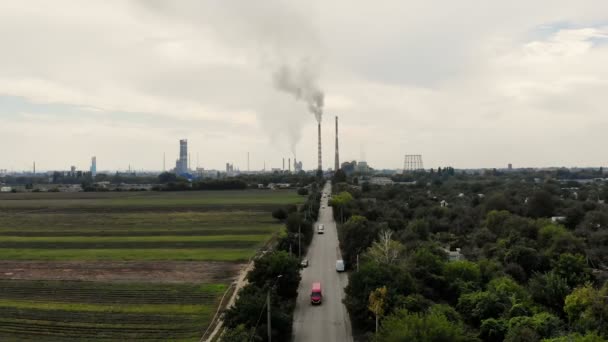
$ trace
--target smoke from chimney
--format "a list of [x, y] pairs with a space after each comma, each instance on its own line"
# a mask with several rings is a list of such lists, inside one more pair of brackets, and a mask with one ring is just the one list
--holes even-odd
[[292, 94], [296, 99], [306, 103], [309, 111], [315, 115], [317, 123], [321, 123], [324, 103], [324, 94], [318, 85], [318, 72], [313, 64], [303, 60], [295, 69], [285, 64], [275, 71], [273, 76], [274, 84], [277, 89]]

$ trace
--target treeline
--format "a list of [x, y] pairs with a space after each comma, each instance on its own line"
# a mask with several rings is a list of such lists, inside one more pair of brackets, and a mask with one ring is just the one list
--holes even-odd
[[189, 182], [171, 182], [161, 186], [155, 186], [152, 190], [163, 191], [178, 191], [201, 190], [243, 190], [248, 188], [247, 183], [237, 179], [225, 179], [221, 180], [213, 180]]
[[603, 201], [608, 193], [606, 185], [600, 183], [578, 184], [562, 184], [549, 177], [539, 180], [523, 175], [464, 176], [446, 172], [408, 176], [417, 184], [381, 187], [354, 185], [352, 179], [336, 185], [331, 204], [338, 223], [341, 248], [351, 270], [345, 301], [358, 335], [362, 340], [381, 341], [604, 341], [608, 338], [608, 286], [606, 279], [608, 260], [608, 209]]
[[278, 209], [273, 212], [273, 217], [286, 225], [284, 230], [281, 234], [276, 244], [276, 248], [255, 260], [253, 269], [247, 276], [249, 283], [239, 292], [237, 301], [233, 307], [225, 311], [223, 319], [226, 329], [221, 338], [223, 342], [267, 341], [267, 300], [269, 296], [271, 308], [271, 321], [272, 341], [287, 341], [291, 340], [293, 312], [295, 308], [298, 288], [301, 278], [300, 273], [299, 244], [301, 240], [301, 252], [304, 256], [314, 234], [313, 225], [317, 218], [321, 195], [318, 184], [314, 183], [307, 201], [299, 207], [293, 206]]

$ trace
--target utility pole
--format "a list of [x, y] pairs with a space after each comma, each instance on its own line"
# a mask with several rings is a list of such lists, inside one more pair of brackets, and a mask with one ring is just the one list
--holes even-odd
[[298, 230], [298, 239], [299, 237], [298, 245], [299, 249], [298, 254], [299, 260], [301, 260], [301, 225], [299, 225]]
[[271, 342], [272, 337], [271, 318], [271, 312], [270, 293], [270, 288], [267, 293], [266, 303], [267, 305], [267, 327], [268, 341]]

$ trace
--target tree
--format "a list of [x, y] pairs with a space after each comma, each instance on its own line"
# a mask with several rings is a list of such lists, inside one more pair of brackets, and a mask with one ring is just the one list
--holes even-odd
[[372, 246], [367, 250], [366, 256], [370, 258], [379, 264], [393, 264], [399, 259], [402, 254], [404, 250], [403, 245], [399, 242], [391, 239], [393, 232], [390, 230], [384, 230], [380, 232], [378, 241], [372, 243]]
[[277, 251], [265, 255], [254, 262], [254, 268], [247, 276], [248, 281], [254, 284], [260, 288], [267, 288], [276, 282], [276, 293], [283, 298], [295, 298], [297, 295], [297, 289], [301, 280], [299, 260], [295, 257], [284, 251]]
[[486, 291], [480, 291], [464, 294], [459, 298], [457, 307], [467, 321], [476, 326], [484, 320], [491, 318], [499, 318], [511, 309], [514, 304], [521, 303], [525, 303], [529, 302], [528, 293], [512, 279], [508, 277], [502, 277], [491, 280]]
[[250, 337], [250, 331], [246, 328], [244, 324], [240, 324], [234, 328], [226, 330], [222, 335], [221, 340], [224, 342], [237, 342], [248, 341]]
[[490, 318], [483, 321], [480, 328], [480, 336], [483, 340], [488, 342], [499, 341], [503, 341], [508, 328], [507, 327], [507, 322], [501, 319]]
[[427, 314], [417, 313], [410, 313], [405, 310], [400, 310], [395, 313], [384, 320], [381, 328], [374, 340], [380, 342], [391, 342], [410, 341], [425, 342], [448, 341], [458, 342], [470, 340], [461, 324], [449, 321], [445, 316], [437, 312], [431, 312]]
[[406, 296], [414, 291], [415, 286], [409, 272], [403, 268], [396, 265], [380, 265], [374, 262], [366, 262], [361, 265], [360, 270], [351, 274], [348, 285], [345, 289], [346, 297], [344, 302], [350, 313], [353, 320], [353, 324], [373, 329], [373, 322], [370, 318], [369, 303], [368, 299], [371, 292], [380, 287], [386, 287], [387, 289], [385, 312], [390, 314], [399, 297]]
[[347, 178], [345, 173], [342, 169], [338, 169], [334, 174], [332, 181], [334, 184], [337, 183], [341, 183], [346, 182]]
[[540, 336], [531, 328], [525, 325], [521, 325], [516, 327], [509, 330], [503, 342], [540, 342]]
[[448, 286], [446, 293], [449, 297], [447, 299], [454, 303], [461, 294], [478, 290], [481, 288], [481, 274], [479, 266], [473, 262], [465, 261], [454, 261], [445, 264], [443, 273], [446, 283]]
[[591, 270], [587, 265], [585, 258], [581, 255], [575, 255], [568, 253], [564, 253], [559, 256], [559, 260], [555, 263], [554, 270], [555, 273], [565, 279], [570, 288], [574, 288], [580, 285], [582, 285], [592, 280], [592, 274]]
[[536, 249], [520, 245], [515, 245], [507, 251], [504, 257], [504, 264], [514, 263], [522, 267], [526, 274], [526, 279], [535, 271], [540, 270], [543, 266], [544, 261], [542, 256]]
[[330, 204], [334, 209], [334, 215], [338, 215], [337, 218], [340, 218], [340, 222], [343, 223], [344, 221], [344, 209], [354, 201], [353, 196], [348, 192], [344, 191], [331, 197]]
[[278, 220], [283, 221], [287, 218], [287, 212], [282, 208], [276, 208], [272, 213], [272, 217]]
[[[227, 328], [238, 330], [238, 325], [244, 325], [245, 329], [250, 329], [255, 334], [254, 341], [267, 341], [267, 326], [265, 320], [258, 321], [259, 317], [265, 314], [266, 300], [267, 290], [259, 287], [254, 284], [249, 284], [240, 291], [238, 297], [234, 306], [225, 311], [224, 316], [224, 322]], [[271, 297], [271, 320], [273, 340], [278, 341], [288, 340], [292, 332], [292, 314], [294, 305], [292, 301], [281, 301], [279, 297], [270, 291]], [[241, 330], [238, 334], [242, 334]], [[257, 326], [256, 330], [253, 329]]]
[[590, 284], [577, 288], [569, 295], [565, 299], [564, 311], [566, 312], [571, 327], [580, 332], [596, 331], [601, 337], [608, 338], [608, 324], [606, 324], [606, 317], [608, 317], [608, 282], [598, 291]]
[[412, 274], [417, 281], [421, 292], [425, 297], [433, 299], [439, 299], [444, 292], [446, 285], [443, 275], [444, 266], [446, 262], [447, 257], [444, 252], [433, 246], [426, 246], [420, 247], [409, 257], [408, 262]]
[[510, 306], [510, 302], [505, 302], [494, 293], [486, 291], [478, 291], [476, 292], [464, 294], [460, 296], [457, 307], [459, 312], [462, 314], [465, 320], [475, 326], [477, 326], [484, 320], [491, 318], [499, 318], [505, 311]]
[[584, 335], [582, 335], [577, 333], [571, 334], [565, 336], [549, 339], [542, 340], [545, 342], [606, 342], [606, 340], [594, 332], [590, 332]]
[[410, 221], [406, 229], [409, 232], [415, 235], [418, 239], [423, 240], [428, 240], [429, 236], [429, 233], [430, 229], [428, 221], [423, 219], [416, 219], [411, 221]]
[[341, 249], [344, 251], [343, 256], [346, 261], [347, 265], [356, 263], [356, 259], [358, 254], [362, 253], [371, 246], [378, 234], [378, 226], [370, 222], [364, 216], [352, 216], [345, 224], [341, 226], [338, 232], [339, 233]]
[[550, 217], [553, 215], [555, 208], [555, 204], [552, 195], [546, 191], [542, 190], [534, 193], [529, 200], [528, 205], [528, 215], [535, 218], [544, 217]]
[[378, 333], [379, 323], [379, 319], [384, 315], [385, 311], [387, 292], [386, 286], [376, 289], [370, 293], [369, 298], [369, 304], [368, 308], [375, 316], [375, 328], [376, 334]]
[[502, 210], [509, 210], [509, 204], [507, 199], [503, 193], [495, 193], [487, 198], [484, 202], [485, 208], [487, 212], [495, 210], [499, 211]]
[[531, 316], [519, 316], [511, 318], [508, 323], [508, 332], [505, 338], [505, 341], [514, 341], [533, 342], [540, 341], [541, 338], [549, 338], [560, 335], [562, 331], [563, 324], [559, 318], [547, 312], [541, 312]]
[[535, 301], [544, 305], [558, 312], [562, 312], [565, 298], [570, 292], [571, 288], [568, 284], [567, 280], [554, 271], [543, 274], [537, 273], [530, 280], [528, 286], [530, 293]]
[[178, 181], [177, 180], [177, 178], [176, 174], [168, 172], [162, 172], [158, 177], [158, 179], [159, 183], [164, 184], [165, 184]]

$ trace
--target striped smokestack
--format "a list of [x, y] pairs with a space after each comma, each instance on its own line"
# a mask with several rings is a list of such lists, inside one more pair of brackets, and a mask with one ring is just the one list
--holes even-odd
[[321, 171], [322, 171], [322, 151], [321, 132], [321, 124], [322, 123], [318, 122], [318, 170]]

